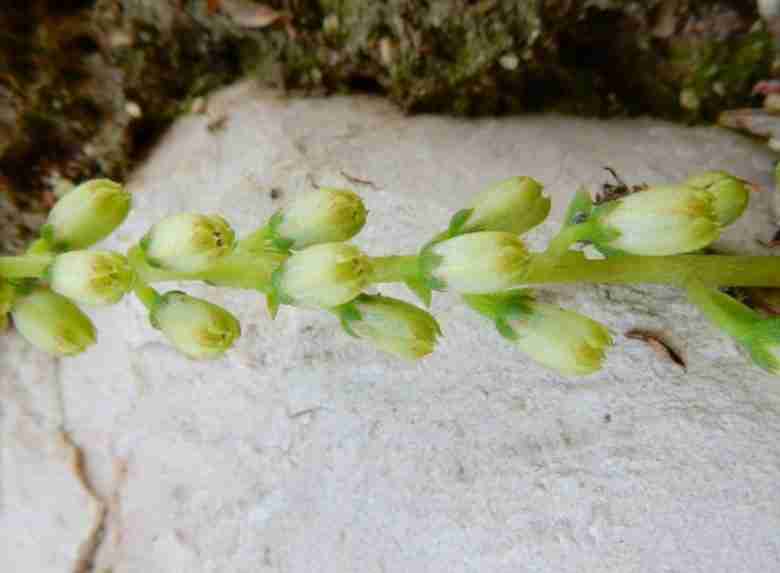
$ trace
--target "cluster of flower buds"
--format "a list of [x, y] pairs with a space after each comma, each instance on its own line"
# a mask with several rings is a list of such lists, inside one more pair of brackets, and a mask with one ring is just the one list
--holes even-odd
[[[240, 240], [230, 224], [219, 215], [175, 214], [156, 223], [126, 255], [104, 250], [87, 250], [117, 228], [128, 214], [132, 198], [120, 185], [106, 180], [91, 181], [72, 190], [55, 205], [38, 241], [21, 257], [0, 257], [0, 329], [11, 315], [18, 331], [35, 345], [56, 355], [76, 355], [96, 342], [95, 327], [77, 305], [114, 305], [132, 290], [148, 310], [150, 322], [177, 349], [194, 360], [221, 357], [241, 335], [240, 322], [226, 309], [176, 290], [158, 294], [151, 282], [200, 280], [215, 286], [251, 289], [265, 295], [273, 317], [282, 305], [328, 310], [339, 318], [344, 331], [384, 351], [413, 360], [432, 353], [442, 332], [432, 314], [405, 301], [365, 292], [376, 283], [403, 282], [428, 305], [433, 291], [450, 291], [460, 295], [465, 304], [494, 323], [497, 332], [538, 363], [566, 375], [587, 375], [601, 368], [613, 339], [606, 327], [581, 314], [538, 301], [524, 285], [576, 278], [604, 277], [604, 267], [569, 249], [576, 243], [592, 243], [610, 262], [609, 270], [628, 282], [643, 282], [642, 262], [654, 257], [652, 280], [688, 287], [691, 300], [747, 348], [757, 363], [780, 375], [780, 320], [764, 319], [716, 289], [681, 282], [676, 256], [708, 246], [746, 210], [750, 188], [745, 182], [723, 172], [707, 172], [675, 185], [653, 187], [595, 204], [588, 193], [579, 191], [569, 208], [564, 225], [545, 252], [532, 253], [521, 236], [546, 221], [551, 205], [540, 183], [528, 177], [512, 177], [489, 188], [453, 216], [447, 229], [437, 234], [415, 255], [371, 257], [348, 241], [362, 230], [368, 213], [360, 197], [347, 189], [322, 188], [302, 195]], [[752, 282], [780, 287], [780, 273], [752, 272]], [[737, 257], [728, 270], [735, 277], [734, 264], [755, 270], [758, 265]], [[707, 265], [711, 284], [719, 271], [716, 263]]]
[[117, 303], [133, 286], [135, 274], [125, 257], [117, 252], [86, 250], [108, 236], [123, 223], [131, 208], [131, 196], [120, 184], [104, 179], [87, 182], [75, 188], [61, 198], [51, 211], [41, 233], [41, 240], [33, 244], [27, 259], [21, 258], [22, 267], [30, 263], [41, 271], [32, 275], [41, 278], [36, 281], [30, 279], [10, 280], [0, 284], [0, 323], [5, 319], [5, 312], [9, 311], [17, 330], [34, 345], [53, 354], [69, 356], [81, 353], [96, 342], [96, 331], [91, 321], [76, 304], [93, 305], [105, 305]]

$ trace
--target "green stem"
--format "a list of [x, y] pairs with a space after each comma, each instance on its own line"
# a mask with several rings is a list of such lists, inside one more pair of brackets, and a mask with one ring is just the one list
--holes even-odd
[[0, 277], [11, 278], [40, 278], [55, 258], [54, 254], [28, 254], [19, 256], [0, 256]]
[[716, 289], [704, 286], [699, 281], [693, 280], [687, 286], [687, 292], [689, 300], [696, 305], [707, 318], [731, 336], [739, 340], [752, 330], [752, 328], [761, 318], [756, 312], [740, 302]]
[[287, 259], [288, 255], [278, 252], [268, 250], [257, 252], [246, 250], [242, 245], [232, 253], [216, 262], [215, 266], [204, 272], [199, 274], [198, 278], [215, 285], [236, 288], [255, 290], [266, 293], [270, 292], [272, 277], [275, 270]]
[[588, 239], [592, 234], [593, 229], [591, 222], [584, 223], [573, 225], [562, 228], [560, 232], [549, 243], [545, 254], [551, 257], [559, 257], [564, 255], [573, 244]]
[[134, 246], [128, 251], [127, 256], [129, 262], [134, 269], [139, 280], [149, 283], [158, 282], [193, 280], [200, 278], [190, 273], [186, 273], [156, 268], [148, 264], [140, 247]]
[[160, 303], [161, 297], [159, 293], [145, 282], [142, 280], [137, 278], [133, 289], [136, 296], [151, 313], [158, 304]]
[[706, 286], [714, 287], [723, 286], [780, 286], [780, 258], [771, 256], [680, 255], [659, 257], [635, 256], [629, 255], [603, 260], [588, 260], [579, 253], [570, 253], [561, 258], [544, 254], [534, 256], [528, 274], [519, 281], [517, 285], [547, 283], [567, 283], [578, 282], [616, 284], [645, 283], [666, 284], [684, 287], [691, 280], [696, 279]]
[[372, 273], [371, 283], [381, 283], [404, 282], [408, 279], [414, 279], [419, 275], [417, 255], [395, 255], [397, 256], [371, 257]]
[[240, 240], [238, 247], [239, 249], [253, 251], [260, 251], [264, 249], [266, 242], [271, 235], [271, 228], [267, 225], [260, 228]]
[[53, 249], [51, 245], [47, 240], [43, 238], [39, 238], [32, 242], [26, 251], [27, 254], [44, 254], [51, 253]]

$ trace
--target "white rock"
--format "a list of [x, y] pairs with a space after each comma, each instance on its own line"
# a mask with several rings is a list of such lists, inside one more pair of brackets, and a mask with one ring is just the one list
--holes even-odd
[[[777, 500], [780, 453], [780, 382], [752, 366], [733, 343], [700, 317], [677, 290], [661, 287], [560, 286], [548, 290], [550, 298], [608, 324], [618, 342], [601, 374], [568, 381], [528, 361], [452, 296], [438, 295], [433, 306], [446, 335], [438, 352], [413, 365], [380, 354], [341, 334], [335, 320], [320, 313], [284, 308], [272, 324], [258, 295], [184, 284], [188, 292], [222, 304], [243, 319], [244, 335], [225, 360], [197, 364], [175, 353], [146, 322], [141, 305], [132, 300], [93, 314], [100, 332], [98, 344], [86, 354], [56, 365], [13, 342], [6, 364], [29, 360], [22, 375], [0, 371], [0, 384], [61, 390], [64, 428], [84, 453], [90, 482], [107, 505], [106, 528], [94, 569], [127, 572], [346, 572], [689, 571], [771, 571], [780, 568], [780, 505]], [[222, 212], [243, 233], [262, 223], [279, 205], [316, 184], [356, 188], [370, 207], [369, 224], [357, 243], [373, 255], [413, 251], [481, 188], [512, 175], [530, 175], [546, 183], [555, 205], [550, 222], [531, 234], [531, 245], [540, 249], [560, 221], [567, 200], [582, 183], [598, 187], [609, 165], [631, 182], [669, 182], [706, 169], [723, 169], [760, 184], [770, 185], [771, 157], [765, 149], [718, 129], [679, 127], [648, 120], [600, 122], [556, 116], [474, 121], [428, 117], [404, 118], [387, 103], [371, 98], [289, 100], [244, 85], [223, 92], [208, 103], [230, 117], [223, 131], [208, 131], [204, 116], [182, 117], [129, 186], [136, 194], [136, 209], [111, 246], [128, 248], [157, 218], [180, 211]], [[757, 194], [748, 217], [728, 231], [722, 244], [743, 252], [762, 252], [753, 239], [770, 234], [769, 194]], [[663, 331], [688, 360], [687, 374], [622, 333], [636, 327]], [[55, 480], [69, 469], [54, 470], [45, 451], [39, 464]], [[75, 531], [68, 528], [54, 540], [64, 546]], [[29, 396], [36, 408], [54, 398]], [[271, 200], [270, 189], [283, 189], [282, 200]], [[6, 429], [5, 443], [15, 444], [20, 439]], [[84, 520], [85, 511], [75, 508], [67, 516]], [[350, 182], [350, 176], [371, 181], [375, 187]], [[10, 403], [25, 404], [29, 397], [11, 396]], [[384, 291], [409, 298], [401, 287]], [[26, 518], [11, 514], [11, 526]]]

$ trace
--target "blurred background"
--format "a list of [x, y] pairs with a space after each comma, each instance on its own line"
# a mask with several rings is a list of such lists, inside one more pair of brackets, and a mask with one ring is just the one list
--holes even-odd
[[368, 92], [387, 97], [408, 113], [495, 115], [547, 111], [598, 117], [648, 115], [689, 123], [720, 122], [771, 139], [774, 128], [772, 111], [778, 66], [776, 38], [780, 2], [769, 0], [651, 0], [644, 2], [621, 0], [267, 0], [9, 0], [0, 7], [0, 252], [16, 252], [34, 233], [57, 196], [74, 183], [98, 175], [122, 180], [172, 121], [181, 114], [207, 113], [207, 94], [244, 76], [298, 95]]

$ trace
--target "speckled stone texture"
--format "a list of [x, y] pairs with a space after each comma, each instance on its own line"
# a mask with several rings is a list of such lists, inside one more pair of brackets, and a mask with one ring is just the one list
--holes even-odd
[[[141, 304], [132, 299], [93, 314], [100, 333], [98, 345], [80, 357], [56, 362], [25, 346], [14, 334], [0, 338], [0, 383], [2, 435], [2, 540], [12, 545], [0, 552], [0, 571], [191, 572], [498, 572], [766, 572], [780, 570], [780, 381], [752, 366], [735, 344], [700, 317], [678, 290], [663, 287], [563, 286], [547, 289], [545, 297], [606, 323], [617, 341], [601, 374], [567, 380], [530, 362], [451, 295], [437, 295], [433, 307], [446, 335], [436, 354], [418, 363], [406, 363], [379, 353], [342, 334], [332, 316], [284, 307], [272, 323], [259, 295], [180, 284], [241, 316], [244, 336], [224, 360], [198, 364], [178, 355], [147, 323]], [[707, 168], [724, 168], [769, 188], [772, 157], [760, 147], [716, 128], [686, 128], [653, 121], [600, 122], [556, 116], [474, 121], [402, 116], [387, 103], [368, 98], [291, 101], [244, 84], [213, 97], [208, 115], [182, 118], [130, 183], [137, 208], [109, 246], [127, 249], [159, 217], [181, 211], [222, 212], [243, 233], [262, 223], [274, 210], [314, 184], [349, 186], [362, 193], [370, 211], [369, 224], [357, 242], [373, 255], [413, 251], [476, 192], [501, 178], [524, 173], [544, 182], [556, 205], [549, 221], [528, 238], [537, 249], [555, 232], [567, 200], [581, 183], [598, 187], [607, 164], [631, 182], [667, 182]], [[764, 252], [754, 239], [771, 235], [770, 191], [756, 193], [746, 219], [728, 230], [720, 245], [743, 252]], [[635, 327], [658, 331], [686, 358], [687, 372], [623, 333]], [[84, 472], [69, 460], [75, 446], [84, 454]], [[382, 290], [412, 300], [401, 287]]]

